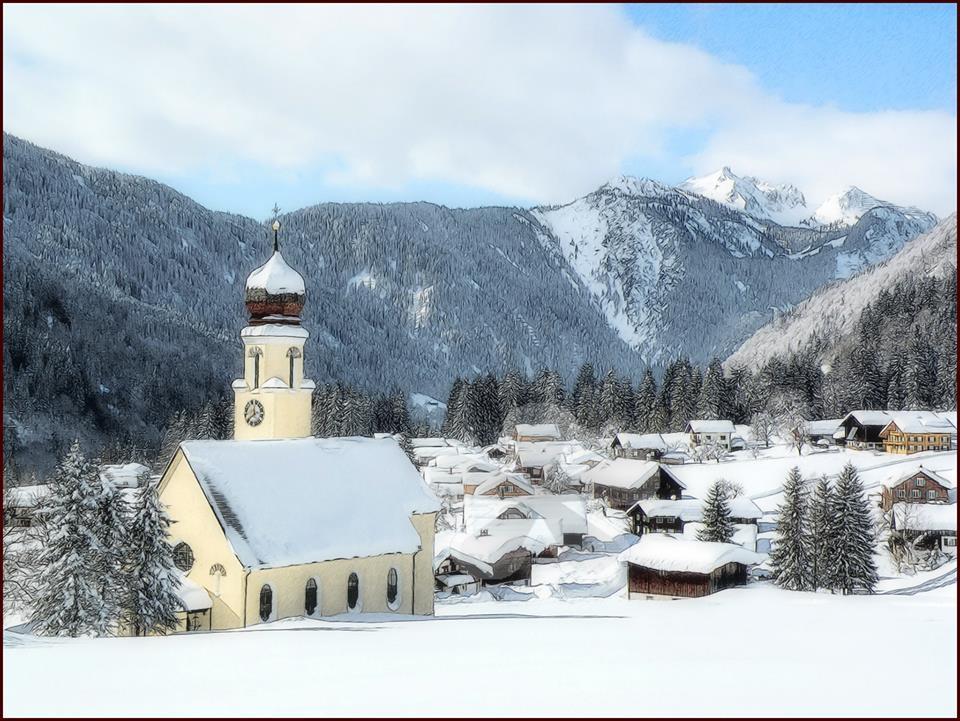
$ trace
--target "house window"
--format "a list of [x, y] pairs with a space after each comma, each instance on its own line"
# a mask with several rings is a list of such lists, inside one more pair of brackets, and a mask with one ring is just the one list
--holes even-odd
[[924, 479], [919, 477], [915, 479], [915, 486], [920, 487], [924, 486]]
[[295, 359], [301, 356], [300, 351], [296, 348], [291, 347], [287, 352], [287, 354], [289, 361], [289, 387], [294, 388], [294, 371]]
[[906, 493], [905, 489], [898, 489], [897, 492], [897, 497], [900, 498], [904, 498], [906, 497]]
[[387, 590], [386, 595], [388, 606], [394, 610], [398, 605], [399, 591], [399, 581], [398, 574], [395, 568], [390, 568], [387, 575]]
[[264, 584], [261, 589], [259, 600], [259, 614], [261, 621], [265, 622], [271, 619], [273, 611], [273, 592], [271, 586]]
[[186, 542], [181, 542], [174, 547], [173, 554], [174, 563], [177, 568], [185, 573], [190, 571], [194, 563], [194, 556], [191, 548]]
[[262, 349], [254, 347], [249, 352], [249, 356], [253, 358], [253, 388], [256, 389], [259, 387], [260, 368], [260, 358], [263, 352]]
[[922, 494], [920, 490], [918, 489], [913, 489], [911, 492], [911, 497], [914, 498], [920, 498]]
[[357, 608], [359, 601], [359, 580], [358, 575], [353, 571], [348, 578], [347, 591], [347, 606], [349, 610], [354, 610]]
[[927, 498], [930, 500], [934, 500], [937, 498], [937, 494], [936, 490], [931, 489], [927, 491]]
[[957, 540], [955, 536], [943, 536], [942, 539], [943, 546], [956, 547], [956, 542]]
[[226, 574], [225, 568], [221, 564], [217, 563], [210, 568], [210, 574], [213, 578], [212, 584], [214, 595], [219, 596], [221, 591], [221, 580]]
[[315, 579], [311, 578], [306, 582], [305, 591], [305, 599], [304, 606], [306, 614], [310, 616], [316, 612], [318, 604], [318, 587]]

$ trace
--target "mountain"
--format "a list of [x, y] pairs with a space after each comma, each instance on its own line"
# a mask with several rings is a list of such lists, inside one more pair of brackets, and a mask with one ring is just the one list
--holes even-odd
[[824, 286], [790, 311], [762, 327], [740, 346], [726, 361], [727, 366], [740, 365], [756, 369], [761, 367], [771, 358], [801, 351], [816, 342], [825, 344], [822, 354], [826, 359], [835, 356], [841, 346], [850, 342], [861, 314], [868, 304], [874, 303], [883, 291], [890, 289], [903, 280], [918, 277], [943, 278], [956, 268], [957, 236], [956, 214], [954, 213], [924, 235], [919, 236], [886, 261], [874, 266], [851, 278]]
[[897, 206], [889, 202], [880, 200], [854, 186], [850, 187], [828, 198], [816, 209], [811, 217], [801, 223], [812, 227], [821, 226], [841, 227], [854, 225], [864, 214], [872, 209], [880, 207], [892, 208], [906, 217], [931, 227], [938, 221], [933, 214], [911, 207]]
[[648, 362], [659, 365], [682, 353], [701, 363], [713, 356], [725, 357], [771, 317], [774, 310], [786, 310], [832, 279], [845, 277], [892, 254], [929, 226], [909, 218], [892, 208], [879, 208], [866, 213], [850, 229], [822, 229], [781, 227], [686, 190], [670, 187], [649, 179], [620, 177], [568, 205], [536, 208], [532, 214], [548, 232], [541, 236], [544, 245], [562, 255], [580, 280], [597, 299], [610, 324], [628, 344], [638, 349]]
[[[689, 191], [644, 179], [620, 177], [568, 205], [534, 208], [451, 209], [427, 203], [323, 204], [284, 214], [281, 249], [306, 280], [307, 371], [318, 383], [341, 381], [369, 391], [402, 390], [444, 400], [455, 376], [551, 367], [569, 381], [584, 360], [638, 379], [647, 364], [658, 368], [682, 353], [696, 363], [727, 355], [774, 315], [802, 301], [820, 286], [890, 256], [926, 227], [894, 207], [869, 210], [850, 228], [783, 227]], [[242, 286], [246, 275], [265, 261], [271, 246], [267, 225], [249, 218], [208, 210], [177, 191], [149, 179], [90, 167], [4, 134], [4, 428], [24, 454], [53, 454], [75, 435], [93, 446], [117, 435], [143, 446], [156, 446], [161, 428], [175, 410], [194, 409], [229, 393], [229, 382], [240, 373], [239, 332], [245, 321]]]
[[734, 174], [728, 166], [706, 176], [690, 178], [676, 187], [742, 211], [757, 218], [772, 221], [780, 225], [795, 225], [807, 215], [806, 201], [803, 195], [795, 186], [787, 184], [775, 185], [759, 179], [747, 176], [741, 177]]

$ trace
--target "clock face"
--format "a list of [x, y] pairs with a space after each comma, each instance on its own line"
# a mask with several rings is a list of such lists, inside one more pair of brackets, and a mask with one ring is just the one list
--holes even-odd
[[256, 400], [249, 400], [245, 407], [244, 412], [245, 421], [251, 426], [256, 426], [260, 424], [264, 417], [264, 409], [262, 404]]

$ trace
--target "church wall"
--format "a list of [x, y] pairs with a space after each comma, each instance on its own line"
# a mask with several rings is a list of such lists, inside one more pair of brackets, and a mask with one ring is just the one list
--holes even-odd
[[435, 581], [433, 569], [433, 561], [435, 550], [435, 535], [436, 513], [411, 515], [411, 520], [421, 539], [421, 550], [415, 554], [416, 591], [415, 606], [412, 613], [420, 615], [434, 615], [434, 589]]
[[[246, 573], [233, 551], [193, 472], [182, 453], [179, 449], [160, 483], [160, 501], [164, 503], [173, 522], [170, 528], [170, 541], [174, 546], [182, 541], [189, 545], [194, 555], [194, 563], [187, 576], [207, 590], [213, 601], [211, 624], [214, 629], [238, 627], [242, 617]], [[226, 571], [226, 575], [220, 579], [218, 596], [215, 577], [209, 574], [214, 564], [220, 564]]]
[[[308, 437], [311, 433], [311, 411], [312, 389], [270, 389], [266, 391], [254, 391], [240, 390], [236, 392], [235, 400], [234, 439], [239, 440], [251, 440]], [[249, 426], [244, 417], [245, 406], [251, 398], [260, 401], [264, 408], [264, 420], [257, 426]]]

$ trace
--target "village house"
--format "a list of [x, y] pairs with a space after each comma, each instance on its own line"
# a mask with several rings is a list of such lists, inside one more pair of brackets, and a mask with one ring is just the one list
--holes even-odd
[[539, 539], [551, 553], [563, 545], [579, 547], [587, 530], [586, 500], [579, 494], [547, 494], [499, 499], [495, 496], [469, 496], [464, 499], [464, 527], [467, 532], [478, 535], [485, 531], [490, 535], [504, 538], [513, 536], [526, 535]]
[[882, 482], [881, 497], [881, 507], [884, 511], [888, 511], [896, 504], [902, 503], [919, 504], [945, 504], [950, 503], [950, 491], [953, 486], [946, 478], [931, 470], [922, 466], [912, 468], [905, 472], [901, 470], [893, 474]]
[[534, 494], [534, 487], [518, 474], [500, 472], [485, 474], [481, 477], [464, 481], [464, 495], [490, 496], [501, 498], [507, 498], [521, 496], [530, 496]]
[[823, 446], [834, 444], [836, 434], [841, 425], [842, 419], [829, 419], [827, 420], [819, 420], [807, 421], [806, 428], [807, 435], [811, 443]]
[[956, 556], [957, 526], [957, 504], [928, 504], [898, 503], [893, 508], [891, 515], [891, 528], [902, 533], [909, 540], [923, 539], [917, 545], [937, 548], [946, 553]]
[[521, 534], [508, 536], [495, 535], [488, 532], [473, 533], [445, 531], [437, 534], [435, 554], [433, 564], [435, 579], [434, 585], [437, 590], [447, 590], [453, 586], [458, 587], [460, 593], [471, 592], [477, 587], [508, 583], [521, 584], [529, 582], [534, 557], [545, 552], [548, 548], [542, 539]]
[[957, 430], [948, 420], [934, 415], [897, 415], [880, 431], [879, 437], [883, 444], [884, 451], [888, 453], [909, 454], [925, 451], [949, 451], [956, 439]]
[[159, 495], [171, 518], [170, 538], [177, 568], [199, 589], [186, 626], [231, 629], [294, 616], [325, 616], [348, 612], [433, 614], [433, 541], [438, 502], [394, 439], [359, 438], [318, 439], [310, 436], [313, 382], [303, 377], [303, 347], [309, 333], [299, 324], [305, 295], [303, 280], [283, 259], [276, 247], [271, 258], [247, 278], [245, 299], [251, 322], [241, 332], [245, 375], [233, 383], [235, 398], [234, 439], [183, 441], [159, 481]]
[[618, 433], [613, 439], [609, 447], [611, 456], [615, 458], [629, 458], [639, 460], [658, 460], [668, 449], [668, 445], [661, 434], [657, 433], [642, 434], [626, 433]]
[[581, 478], [592, 486], [594, 498], [604, 499], [610, 507], [625, 511], [641, 500], [649, 498], [677, 499], [681, 497], [684, 486], [673, 474], [656, 462], [635, 460], [626, 458], [618, 458], [599, 465], [583, 474]]
[[689, 436], [690, 446], [713, 445], [720, 446], [728, 451], [731, 450], [731, 441], [736, 431], [732, 421], [726, 420], [690, 420], [687, 425], [685, 431]]
[[765, 557], [738, 545], [678, 539], [671, 535], [651, 534], [643, 537], [635, 544], [620, 554], [619, 559], [627, 564], [628, 598], [657, 596], [698, 597], [736, 586], [746, 585], [748, 567], [761, 562]]
[[[647, 533], [665, 533], [682, 534], [686, 525], [690, 523], [698, 523], [702, 522], [703, 504], [702, 499], [688, 498], [676, 500], [665, 500], [654, 498], [639, 501], [626, 511], [631, 520], [632, 533], [641, 536]], [[763, 513], [750, 498], [740, 495], [728, 500], [731, 522], [736, 525], [751, 525], [756, 526]]]
[[515, 470], [526, 475], [536, 484], [541, 484], [552, 470], [572, 448], [572, 444], [561, 442], [519, 442], [516, 449]]
[[[834, 436], [837, 441], [849, 448], [861, 450], [884, 450], [885, 441], [881, 434], [891, 422], [896, 421], [900, 424], [913, 427], [917, 424], [929, 424], [929, 427], [939, 429], [934, 435], [949, 435], [953, 440], [956, 436], [956, 427], [949, 414], [926, 411], [900, 411], [856, 410], [850, 412], [842, 421]], [[891, 447], [905, 445], [909, 448], [911, 441], [904, 441], [903, 443], [895, 442]], [[920, 445], [916, 440], [913, 445]], [[907, 450], [897, 452], [911, 452]]]
[[518, 442], [532, 442], [561, 441], [562, 437], [557, 425], [545, 423], [543, 424], [516, 424], [513, 439]]

